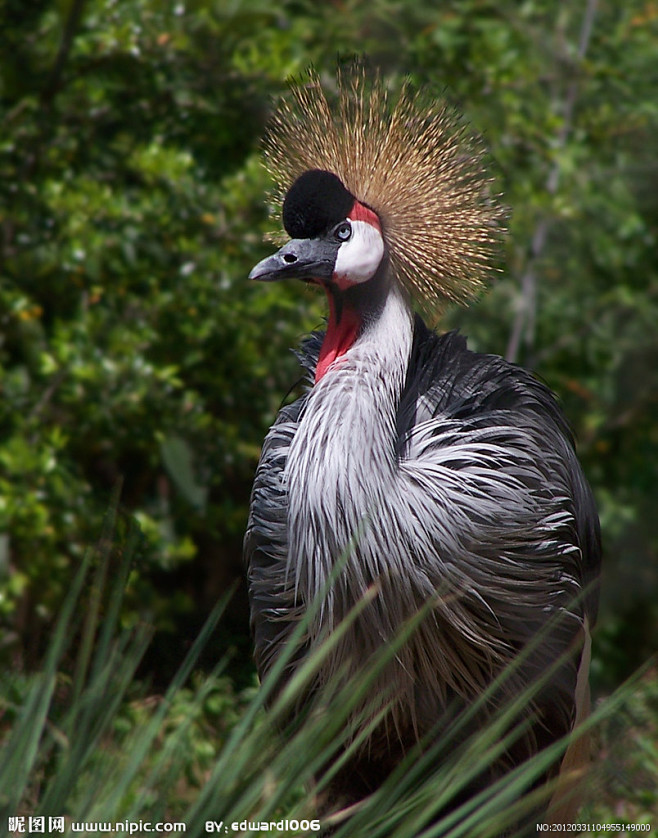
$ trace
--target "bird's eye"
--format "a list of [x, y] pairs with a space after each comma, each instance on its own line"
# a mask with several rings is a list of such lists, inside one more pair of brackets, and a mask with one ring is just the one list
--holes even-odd
[[335, 230], [335, 235], [337, 239], [343, 242], [347, 241], [350, 239], [352, 232], [351, 226], [349, 222], [345, 221], [338, 225]]

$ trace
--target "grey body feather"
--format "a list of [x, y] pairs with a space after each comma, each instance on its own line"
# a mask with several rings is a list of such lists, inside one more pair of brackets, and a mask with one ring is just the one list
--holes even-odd
[[[454, 708], [468, 703], [558, 614], [561, 618], [509, 681], [510, 692], [523, 686], [575, 647], [586, 617], [593, 623], [597, 594], [581, 595], [596, 577], [600, 558], [598, 520], [591, 495], [575, 456], [572, 438], [555, 398], [536, 377], [498, 357], [471, 352], [458, 334], [435, 335], [392, 293], [381, 313], [333, 372], [310, 387], [323, 335], [315, 333], [303, 346], [300, 357], [309, 377], [309, 388], [296, 402], [283, 408], [266, 437], [255, 480], [245, 543], [257, 664], [261, 678], [265, 677], [308, 603], [321, 591], [337, 559], [348, 551], [347, 560], [291, 664], [292, 669], [323, 633], [339, 622], [372, 584], [378, 595], [364, 609], [318, 674], [318, 684], [358, 673], [377, 649], [394, 637], [406, 619], [431, 600], [434, 607], [382, 676], [382, 688], [395, 684], [394, 701], [386, 729], [372, 737], [361, 764], [353, 763], [348, 780], [337, 779], [335, 793], [346, 803], [375, 788], [412, 741], [450, 720]], [[538, 695], [533, 708], [539, 720], [519, 754], [508, 755], [506, 766], [571, 729], [579, 655], [577, 649], [565, 660]]]

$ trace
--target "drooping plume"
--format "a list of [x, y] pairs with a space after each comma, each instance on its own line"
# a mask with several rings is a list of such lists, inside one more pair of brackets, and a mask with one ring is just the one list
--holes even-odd
[[480, 289], [491, 272], [502, 231], [503, 212], [486, 168], [486, 153], [482, 142], [445, 101], [429, 101], [405, 82], [398, 97], [390, 96], [379, 74], [371, 78], [360, 63], [338, 72], [336, 101], [331, 103], [322, 86], [318, 74], [312, 70], [290, 90], [273, 115], [265, 142], [265, 159], [274, 181], [278, 206], [295, 179], [309, 169], [324, 169], [337, 175], [350, 193], [380, 216], [395, 277], [425, 309], [435, 310], [448, 300], [465, 302]]

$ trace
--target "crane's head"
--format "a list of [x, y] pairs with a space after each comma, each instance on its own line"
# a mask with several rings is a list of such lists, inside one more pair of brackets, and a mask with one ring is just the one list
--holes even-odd
[[371, 78], [362, 65], [356, 64], [338, 73], [338, 101], [331, 103], [314, 71], [291, 89], [291, 96], [281, 102], [271, 121], [265, 143], [265, 160], [276, 185], [276, 202], [283, 201], [283, 225], [292, 240], [271, 257], [260, 262], [251, 273], [251, 278], [265, 280], [293, 277], [319, 282], [336, 291], [364, 283], [375, 275], [383, 261], [391, 268], [386, 273], [425, 308], [433, 311], [447, 300], [466, 301], [477, 292], [492, 269], [492, 254], [501, 236], [504, 214], [493, 192], [483, 145], [451, 107], [420, 92], [412, 93], [408, 83], [393, 102], [379, 75]]
[[286, 195], [283, 205], [283, 224], [291, 239], [276, 253], [258, 263], [250, 273], [249, 278], [268, 281], [292, 277], [327, 285], [331, 284], [342, 290], [369, 280], [375, 275], [384, 257], [385, 247], [380, 221], [376, 213], [356, 199], [346, 188], [337, 176], [327, 171], [315, 169], [306, 172], [297, 178]]

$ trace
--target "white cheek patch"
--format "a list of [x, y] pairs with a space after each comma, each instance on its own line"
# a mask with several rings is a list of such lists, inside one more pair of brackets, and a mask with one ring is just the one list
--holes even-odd
[[339, 248], [334, 269], [334, 276], [336, 280], [345, 282], [349, 284], [357, 284], [367, 281], [373, 276], [380, 264], [384, 254], [384, 243], [380, 231], [371, 224], [360, 220], [352, 220], [351, 224], [352, 228], [352, 237]]

